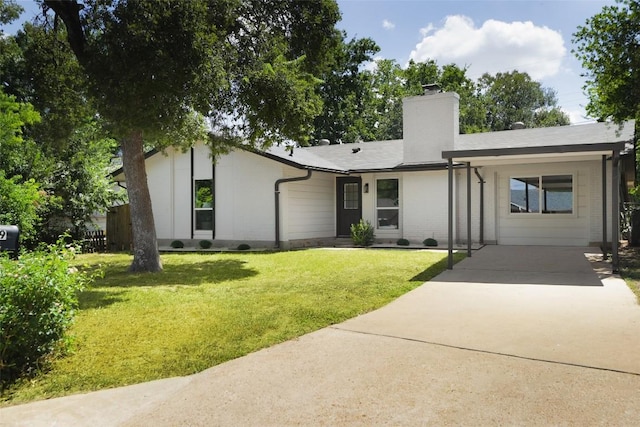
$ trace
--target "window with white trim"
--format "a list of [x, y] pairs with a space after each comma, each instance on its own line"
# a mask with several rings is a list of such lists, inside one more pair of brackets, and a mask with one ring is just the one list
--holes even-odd
[[543, 214], [572, 214], [574, 211], [574, 185], [573, 175], [541, 175], [537, 176], [532, 176], [514, 177], [510, 178], [510, 212], [514, 214], [532, 213]]
[[378, 179], [376, 182], [376, 220], [378, 229], [399, 229], [399, 179]]
[[213, 188], [213, 179], [206, 179], [204, 180], [194, 180], [194, 220], [195, 230], [213, 230], [213, 205], [214, 201]]

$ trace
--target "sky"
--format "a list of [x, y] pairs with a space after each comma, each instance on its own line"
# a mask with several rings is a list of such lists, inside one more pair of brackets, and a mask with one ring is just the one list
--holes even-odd
[[[544, 86], [555, 90], [561, 107], [570, 117], [572, 125], [590, 122], [584, 108], [588, 101], [583, 91], [584, 79], [581, 65], [572, 52], [572, 34], [590, 17], [600, 12], [603, 6], [615, 4], [615, 0], [556, 0], [552, 1], [508, 0], [337, 0], [342, 14], [338, 27], [347, 32], [347, 39], [370, 37], [381, 47], [378, 58], [393, 59], [403, 67], [412, 59], [417, 62], [433, 59], [440, 65], [454, 63], [461, 67], [468, 67], [467, 75], [475, 79], [487, 71], [492, 74], [516, 70], [527, 73]], [[39, 12], [32, 0], [17, 0], [26, 9], [21, 19], [29, 19]], [[20, 24], [3, 28], [7, 34], [15, 33]]]
[[505, 0], [497, 1], [475, 0], [337, 0], [343, 16], [338, 28], [346, 31], [348, 39], [370, 37], [381, 47], [378, 58], [395, 59], [403, 68], [411, 58], [416, 62], [433, 59], [440, 65], [454, 63], [461, 67], [468, 67], [467, 75], [474, 79], [486, 72], [491, 74], [516, 70], [527, 73], [535, 80], [556, 91], [560, 106], [570, 117], [572, 125], [591, 121], [586, 115], [584, 108], [588, 102], [583, 90], [585, 79], [581, 65], [572, 52], [572, 36], [587, 19], [601, 11], [603, 6], [615, 4], [615, 1], [577, 0], [536, 1], [526, 0]]

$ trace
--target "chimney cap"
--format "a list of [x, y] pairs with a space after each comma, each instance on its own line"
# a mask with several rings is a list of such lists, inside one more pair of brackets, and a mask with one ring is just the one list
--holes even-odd
[[440, 86], [436, 83], [432, 83], [430, 84], [423, 84], [422, 86], [425, 95], [429, 95], [442, 92]]

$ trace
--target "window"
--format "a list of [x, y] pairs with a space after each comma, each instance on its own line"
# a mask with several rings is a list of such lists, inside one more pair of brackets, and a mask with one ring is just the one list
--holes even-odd
[[510, 213], [569, 214], [573, 214], [573, 204], [574, 196], [572, 175], [545, 175], [541, 176], [518, 177], [510, 179]]
[[399, 229], [399, 190], [398, 179], [379, 179], [376, 184], [376, 204], [377, 226], [378, 229]]
[[343, 208], [348, 210], [359, 209], [359, 183], [345, 183], [343, 190]]
[[213, 204], [214, 200], [213, 193], [213, 180], [208, 179], [206, 180], [195, 180], [194, 191], [194, 204], [195, 226], [195, 230], [213, 230]]

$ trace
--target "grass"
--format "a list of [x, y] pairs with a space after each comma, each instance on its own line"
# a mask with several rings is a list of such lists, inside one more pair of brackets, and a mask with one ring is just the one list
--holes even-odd
[[[231, 254], [167, 254], [162, 257], [164, 272], [156, 274], [125, 274], [132, 257], [122, 254], [82, 255], [78, 261], [88, 269], [103, 268], [106, 274], [80, 296], [80, 309], [71, 332], [74, 340], [74, 351], [65, 357], [55, 360], [50, 370], [16, 384], [2, 394], [2, 405], [11, 404], [131, 384], [163, 378], [193, 374], [215, 365], [378, 308], [435, 276], [446, 268], [446, 253], [426, 251], [362, 250], [313, 250], [295, 252]], [[464, 255], [456, 255], [458, 261]]]
[[630, 247], [625, 245], [619, 249], [620, 270], [620, 274], [627, 284], [637, 297], [637, 300], [640, 304], [640, 248], [634, 247]]

